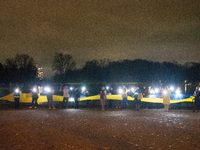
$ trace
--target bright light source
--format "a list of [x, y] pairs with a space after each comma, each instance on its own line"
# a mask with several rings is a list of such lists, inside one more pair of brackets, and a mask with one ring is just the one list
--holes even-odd
[[130, 89], [128, 89], [127, 92], [130, 92]]
[[70, 97], [69, 101], [72, 102], [74, 102], [74, 97]]
[[168, 92], [166, 90], [163, 91], [163, 92], [165, 96]]
[[174, 91], [174, 87], [172, 85], [170, 88], [171, 91]]
[[70, 87], [71, 92], [73, 89], [73, 87]]
[[131, 91], [134, 92], [134, 88], [131, 88]]
[[155, 94], [155, 91], [153, 89], [149, 92], [152, 94]]
[[37, 89], [35, 88], [33, 88], [33, 92], [37, 92]]
[[82, 87], [82, 88], [83, 93], [86, 89], [85, 87]]
[[176, 94], [180, 94], [182, 92], [180, 90], [176, 90]]
[[155, 93], [159, 93], [159, 89], [157, 87], [155, 90]]
[[109, 90], [109, 86], [108, 87], [107, 85], [106, 90]]
[[15, 89], [15, 93], [19, 93], [19, 89], [17, 89], [19, 88]]
[[52, 91], [51, 90], [50, 87], [45, 87], [45, 91], [48, 92]]
[[178, 88], [175, 93], [177, 94], [174, 96], [178, 97], [182, 97], [182, 96], [181, 92]]
[[123, 92], [124, 91], [120, 88], [118, 91], [119, 94], [122, 94]]

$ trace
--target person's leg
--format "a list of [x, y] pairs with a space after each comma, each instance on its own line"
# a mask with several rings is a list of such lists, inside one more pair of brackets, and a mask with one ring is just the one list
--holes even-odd
[[103, 99], [103, 109], [105, 109], [105, 99]]
[[126, 96], [125, 99], [125, 109], [128, 109], [128, 101]]
[[195, 112], [196, 104], [194, 101], [193, 106], [193, 112]]
[[169, 110], [169, 105], [167, 105], [167, 113]]
[[66, 102], [65, 105], [67, 109], [68, 107], [68, 103], [69, 97], [66, 97]]
[[52, 99], [51, 101], [51, 105], [53, 109], [56, 109], [54, 105], [54, 103]]
[[36, 109], [38, 105], [37, 102], [38, 98], [36, 98], [35, 101], [35, 107]]
[[18, 105], [19, 101], [19, 98], [15, 98], [15, 108], [18, 108], [19, 107], [19, 103]]
[[65, 106], [65, 102], [66, 98], [64, 96], [63, 99], [62, 105], [63, 109]]
[[103, 100], [105, 99], [100, 99], [102, 108], [103, 111], [104, 109], [104, 101]]
[[52, 100], [48, 99], [48, 104], [50, 110], [51, 108], [51, 101]]
[[32, 98], [32, 102], [30, 107], [28, 108], [33, 108], [34, 106], [34, 98]]

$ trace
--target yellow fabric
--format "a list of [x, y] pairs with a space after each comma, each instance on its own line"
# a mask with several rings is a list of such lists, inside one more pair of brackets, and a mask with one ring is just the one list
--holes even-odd
[[[32, 101], [32, 94], [30, 93], [21, 93], [20, 96], [20, 102], [23, 103], [31, 103]], [[142, 98], [142, 102], [159, 103], [163, 103], [163, 99], [161, 98]], [[100, 100], [100, 95], [96, 95], [94, 96], [84, 97], [79, 99], [79, 101], [90, 100]], [[191, 99], [193, 99], [193, 96], [192, 98], [188, 98], [180, 100], [170, 100], [170, 103], [174, 103], [187, 102], [195, 102]], [[122, 100], [122, 95], [107, 95], [107, 100]], [[8, 95], [0, 98], [0, 100], [7, 100], [13, 102], [14, 102], [14, 93], [12, 93]], [[39, 97], [37, 102], [39, 103], [48, 102], [46, 95], [38, 95]], [[63, 102], [63, 96], [55, 95], [53, 95], [53, 101]], [[129, 96], [126, 98], [130, 101], [134, 101], [134, 98], [133, 98]], [[71, 97], [71, 100], [69, 97], [69, 101], [74, 101]]]
[[170, 97], [171, 93], [168, 89], [166, 94], [162, 93], [161, 98], [163, 98], [163, 104], [166, 105], [170, 105]]

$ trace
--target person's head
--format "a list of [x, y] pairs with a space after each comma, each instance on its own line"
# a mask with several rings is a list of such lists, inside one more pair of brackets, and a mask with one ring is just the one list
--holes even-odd
[[126, 86], [123, 86], [123, 88], [126, 88]]
[[102, 87], [102, 90], [105, 90], [105, 87]]
[[196, 91], [200, 91], [200, 89], [198, 85], [196, 88]]

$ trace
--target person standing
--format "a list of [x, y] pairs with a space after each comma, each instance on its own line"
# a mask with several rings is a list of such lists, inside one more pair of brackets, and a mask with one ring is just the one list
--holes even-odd
[[[34, 86], [32, 90], [32, 105], [28, 108], [37, 108], [37, 104], [38, 94], [37, 86]], [[35, 101], [35, 105], [34, 103]]]
[[136, 109], [137, 110], [141, 109], [140, 108], [141, 100], [143, 98], [141, 90], [140, 91], [139, 87], [137, 87], [134, 95], [135, 100], [133, 101], [135, 101]]
[[121, 109], [127, 109], [128, 107], [127, 94], [127, 89], [124, 85], [122, 91], [123, 89], [122, 97], [123, 99], [122, 104], [123, 102], [122, 107]]
[[194, 92], [194, 96], [195, 96], [193, 100], [195, 100], [194, 103], [193, 107], [193, 111], [194, 113], [196, 109], [198, 113], [199, 111], [199, 102], [200, 94], [199, 87], [196, 87], [196, 91]]
[[102, 91], [100, 93], [100, 98], [102, 109], [103, 112], [105, 109], [105, 104], [106, 96], [106, 92], [105, 87], [102, 87]]
[[79, 108], [78, 102], [80, 97], [80, 93], [78, 88], [75, 88], [74, 95], [74, 108], [77, 109]]
[[50, 109], [56, 109], [53, 103], [53, 99], [54, 89], [53, 89], [50, 87], [48, 87], [47, 92], [47, 97], [49, 108]]
[[66, 85], [63, 89], [63, 105], [62, 103], [63, 108], [68, 108], [69, 92], [69, 90], [67, 86]]
[[163, 97], [163, 102], [165, 109], [165, 111], [169, 112], [167, 111], [169, 111], [170, 99], [171, 92], [170, 91], [168, 88], [168, 86], [165, 86], [165, 87], [161, 96], [162, 99]]
[[20, 99], [20, 94], [21, 92], [18, 86], [17, 87], [14, 92], [15, 108], [18, 109], [20, 105], [19, 101]]
[[[109, 108], [112, 108], [113, 100], [108, 100], [108, 104]], [[107, 91], [108, 95], [112, 95], [113, 93], [113, 88], [111, 87], [109, 91], [108, 93]]]

